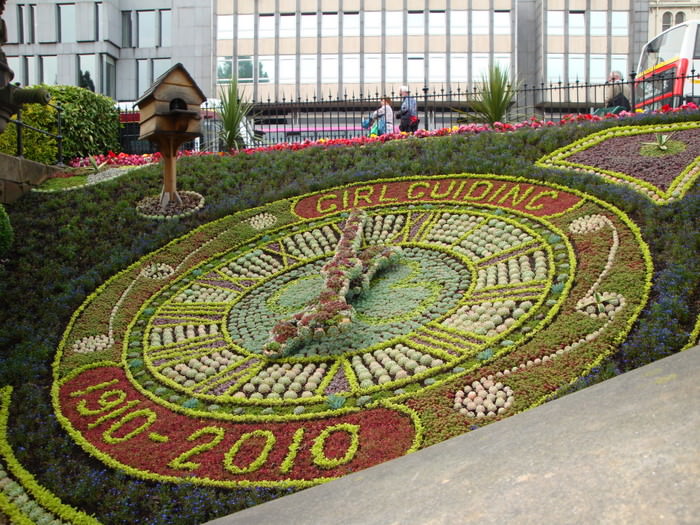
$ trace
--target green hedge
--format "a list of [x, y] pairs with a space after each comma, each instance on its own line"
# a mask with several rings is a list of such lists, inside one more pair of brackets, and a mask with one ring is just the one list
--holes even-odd
[[0, 257], [7, 253], [13, 241], [13, 230], [8, 216], [2, 204], [0, 204]]
[[[64, 160], [91, 155], [105, 153], [110, 150], [119, 152], [119, 114], [112, 99], [83, 88], [71, 86], [39, 86], [47, 89], [51, 95], [51, 104], [63, 107], [62, 118], [63, 152]], [[57, 147], [56, 140], [45, 135], [25, 129], [23, 137], [25, 158], [48, 164], [55, 164], [57, 157]], [[55, 111], [51, 106], [32, 105], [24, 105], [22, 120], [28, 124], [55, 134], [57, 131]], [[0, 136], [0, 152], [16, 155], [16, 127], [11, 125], [4, 134]]]

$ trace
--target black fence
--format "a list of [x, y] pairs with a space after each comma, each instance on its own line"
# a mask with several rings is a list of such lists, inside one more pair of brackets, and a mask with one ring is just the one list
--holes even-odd
[[22, 119], [22, 111], [21, 107], [17, 110], [16, 119], [10, 119], [8, 120], [16, 126], [16, 156], [22, 158], [24, 155], [24, 130], [28, 129], [46, 136], [56, 139], [57, 151], [56, 165], [60, 166], [64, 166], [63, 149], [62, 122], [62, 114], [63, 110], [61, 106], [50, 104], [45, 104], [56, 110], [56, 133], [38, 128], [26, 123]]
[[[255, 102], [247, 124], [240, 129], [248, 146], [358, 137], [369, 134], [360, 123], [380, 106], [383, 95], [376, 93], [365, 96], [345, 96], [341, 98], [318, 98], [259, 102]], [[599, 112], [608, 106], [612, 95], [618, 92], [625, 94], [631, 108], [643, 100], [656, 99], [651, 107], [657, 108], [666, 103], [676, 106], [690, 100], [698, 102], [694, 92], [681, 96], [671, 96], [671, 89], [677, 80], [689, 81], [688, 85], [694, 90], [696, 75], [694, 71], [680, 80], [668, 74], [654, 77], [635, 86], [633, 73], [630, 81], [600, 84], [572, 83], [557, 83], [519, 86], [505, 118], [509, 122], [525, 120], [534, 117], [543, 120], [560, 121], [565, 115]], [[482, 94], [478, 89], [449, 91], [425, 89], [412, 95], [417, 99], [420, 128], [431, 130], [477, 121], [477, 114], [470, 109], [471, 102], [481, 99]], [[202, 138], [183, 145], [183, 149], [207, 151], [221, 151], [225, 149], [221, 137], [221, 123], [217, 117], [217, 106], [204, 104], [202, 108]], [[121, 144], [123, 152], [140, 154], [153, 152], [154, 148], [150, 143], [138, 140], [138, 112], [122, 112]], [[399, 94], [393, 92], [388, 94], [395, 112], [399, 109], [401, 102]]]

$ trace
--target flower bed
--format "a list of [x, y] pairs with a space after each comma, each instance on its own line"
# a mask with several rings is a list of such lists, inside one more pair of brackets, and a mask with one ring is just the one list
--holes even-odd
[[[661, 125], [615, 127], [591, 134], [540, 159], [537, 164], [544, 167], [562, 167], [596, 174], [614, 183], [627, 184], [659, 204], [665, 204], [682, 197], [694, 183], [700, 173], [700, 122], [687, 122]], [[675, 148], [669, 149], [661, 145], [655, 146], [654, 142], [664, 136], [673, 138]]]
[[[81, 447], [108, 465], [144, 479], [224, 486], [307, 486], [362, 469], [535, 406], [600, 363], [627, 334], [648, 295], [652, 263], [635, 226], [620, 211], [588, 195], [554, 185], [501, 176], [463, 174], [355, 184], [290, 199], [203, 226], [139, 261], [103, 285], [76, 313], [62, 341], [55, 364], [54, 405], [60, 421]], [[349, 299], [355, 318], [344, 330], [302, 340], [280, 358], [265, 353], [268, 336], [275, 327], [331, 287], [331, 270], [358, 250], [393, 246], [394, 264], [380, 269], [361, 294]], [[352, 282], [355, 265], [344, 270]]]

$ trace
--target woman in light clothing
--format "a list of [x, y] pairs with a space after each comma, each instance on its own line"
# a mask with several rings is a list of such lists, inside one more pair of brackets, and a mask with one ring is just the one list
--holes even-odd
[[[370, 117], [373, 123], [379, 124], [379, 130], [377, 135], [394, 133], [394, 114], [391, 105], [391, 98], [387, 97], [381, 99], [382, 103], [378, 109], [372, 113]], [[383, 123], [383, 129], [381, 128]]]

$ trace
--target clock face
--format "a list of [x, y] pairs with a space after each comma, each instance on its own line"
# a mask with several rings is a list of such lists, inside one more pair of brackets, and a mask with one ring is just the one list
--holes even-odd
[[[222, 412], [254, 400], [257, 406], [325, 404], [328, 393], [357, 397], [381, 392], [384, 397], [399, 388], [423, 389], [425, 379], [436, 373], [446, 373], [489, 347], [500, 347], [503, 340], [514, 346], [538, 325], [532, 316], [536, 310], [541, 314], [557, 306], [552, 287], [554, 273], [561, 289], [570, 280], [574, 266], [565, 238], [544, 223], [503, 212], [498, 213], [469, 206], [437, 206], [424, 211], [398, 207], [370, 211], [364, 225], [364, 245], [382, 244], [402, 248], [399, 261], [377, 274], [366, 291], [350, 301], [357, 315], [347, 331], [312, 339], [284, 360], [267, 359], [262, 350], [274, 325], [313, 301], [324, 285], [321, 269], [334, 256], [347, 214], [340, 213], [323, 220], [294, 223], [207, 261], [153, 297], [139, 319], [144, 322], [142, 357], [151, 378], [171, 389], [221, 406]], [[290, 379], [285, 385], [278, 382], [280, 373]]]
[[[589, 197], [565, 189], [505, 177], [464, 175], [447, 178], [420, 178], [353, 185], [275, 203], [267, 209], [236, 215], [200, 228], [147, 257], [106, 284], [78, 311], [65, 336], [57, 360], [55, 394], [63, 423], [85, 448], [111, 465], [154, 478], [176, 481], [194, 478], [219, 485], [312, 484], [410, 452], [441, 433], [435, 421], [455, 421], [463, 427], [501, 418], [535, 405], [560, 386], [570, 383], [601, 359], [637, 315], [647, 291], [637, 285], [650, 267], [633, 226], [618, 212]], [[358, 250], [388, 247], [400, 253], [393, 262], [368, 278], [361, 293], [347, 297], [354, 314], [351, 323], [312, 333], [290, 352], [273, 358], [265, 350], [275, 326], [318, 304], [328, 280], [324, 269], [342, 247], [351, 209], [364, 209]]]

